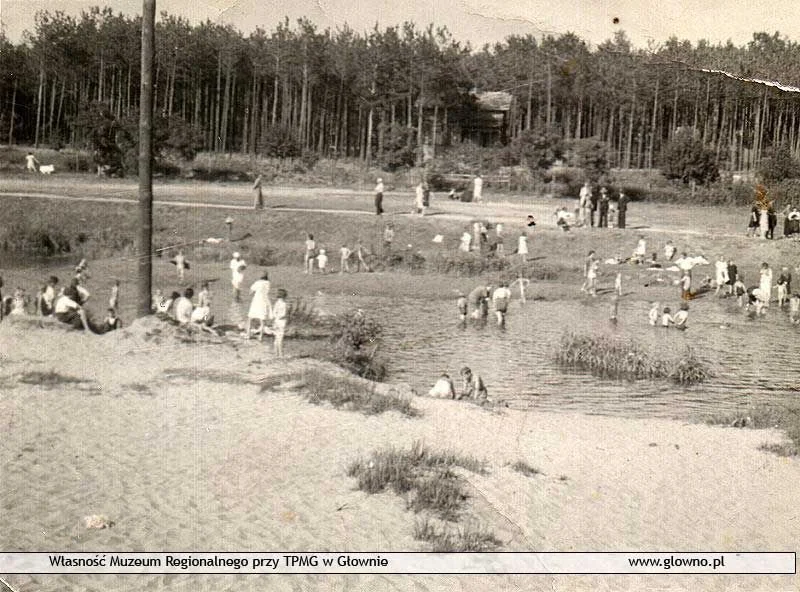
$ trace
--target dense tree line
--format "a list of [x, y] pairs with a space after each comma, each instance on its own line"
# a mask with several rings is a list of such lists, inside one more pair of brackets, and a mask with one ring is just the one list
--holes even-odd
[[[247, 37], [230, 26], [207, 22], [192, 27], [186, 19], [162, 13], [157, 29], [155, 109], [163, 127], [180, 138], [171, 147], [189, 157], [195, 147], [210, 151], [286, 156], [309, 152], [387, 161], [402, 152], [420, 155], [423, 142], [439, 145], [459, 140], [462, 124], [474, 115], [473, 90], [504, 90], [514, 95], [507, 139], [512, 140], [536, 129], [554, 133], [566, 140], [592, 138], [606, 144], [612, 164], [626, 168], [658, 166], [663, 148], [687, 127], [713, 154], [718, 166], [735, 170], [756, 168], [778, 146], [796, 157], [800, 149], [799, 94], [699, 70], [722, 69], [737, 76], [770, 79], [800, 85], [800, 45], [777, 34], [757, 33], [745, 46], [694, 44], [673, 38], [654, 48], [635, 49], [622, 32], [593, 49], [576, 35], [508, 37], [504, 42], [477, 49], [453, 39], [445, 28], [419, 28], [412, 23], [360, 33], [348, 28], [320, 31], [307, 19], [280, 22], [271, 32], [258, 28]], [[99, 146], [136, 141], [118, 137], [126, 121], [136, 121], [139, 87], [140, 19], [116, 14], [109, 8], [92, 8], [76, 18], [60, 12], [38, 12], [34, 30], [18, 45], [0, 36], [0, 141], [45, 145]]]

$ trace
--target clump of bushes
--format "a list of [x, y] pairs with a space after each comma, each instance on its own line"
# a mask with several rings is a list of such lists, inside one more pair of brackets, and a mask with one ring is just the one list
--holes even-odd
[[369, 316], [362, 310], [354, 310], [339, 316], [334, 322], [331, 338], [330, 360], [338, 365], [363, 378], [379, 381], [383, 380], [387, 373], [386, 365], [378, 354], [383, 327], [376, 320]]
[[397, 494], [406, 495], [407, 507], [417, 513], [426, 510], [432, 512], [444, 520], [456, 520], [468, 497], [462, 479], [452, 471], [453, 467], [460, 467], [475, 473], [485, 474], [484, 463], [473, 457], [447, 452], [441, 453], [432, 451], [417, 440], [409, 450], [398, 450], [393, 448], [374, 451], [369, 458], [356, 460], [348, 467], [347, 475], [356, 478], [358, 489], [370, 493], [378, 493], [390, 488]]
[[634, 341], [620, 339], [609, 336], [567, 333], [562, 336], [554, 356], [556, 362], [562, 367], [587, 371], [602, 378], [629, 380], [667, 378], [680, 385], [693, 385], [704, 381], [712, 375], [706, 363], [698, 358], [689, 347], [680, 358], [668, 361], [659, 356], [653, 354]]

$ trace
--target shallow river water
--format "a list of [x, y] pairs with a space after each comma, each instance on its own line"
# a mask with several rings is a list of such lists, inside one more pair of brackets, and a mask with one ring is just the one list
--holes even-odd
[[[466, 364], [483, 376], [492, 398], [508, 400], [510, 406], [595, 414], [682, 418], [695, 418], [714, 413], [739, 413], [754, 403], [778, 403], [800, 396], [800, 365], [799, 330], [789, 325], [785, 314], [772, 310], [769, 317], [751, 320], [730, 299], [694, 305], [687, 332], [650, 327], [647, 321], [647, 302], [621, 302], [618, 326], [610, 326], [608, 300], [552, 302], [540, 301], [512, 302], [505, 332], [490, 323], [480, 329], [473, 322], [460, 329], [454, 302], [369, 298], [369, 302], [335, 297], [320, 297], [314, 305], [332, 312], [360, 306], [371, 311], [385, 327], [383, 353], [389, 360], [390, 382], [405, 382], [425, 394], [442, 372], [448, 372], [458, 385], [458, 370]], [[712, 366], [714, 377], [699, 386], [688, 387], [678, 386], [667, 380], [630, 382], [600, 379], [582, 372], [565, 372], [552, 361], [553, 352], [565, 330], [619, 334], [675, 356], [689, 346]]]

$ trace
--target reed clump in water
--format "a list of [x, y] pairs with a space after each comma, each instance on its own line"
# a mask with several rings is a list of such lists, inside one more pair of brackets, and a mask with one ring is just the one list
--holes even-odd
[[557, 363], [562, 367], [587, 371], [602, 378], [635, 380], [667, 378], [680, 385], [693, 385], [704, 381], [712, 375], [706, 363], [695, 355], [692, 349], [688, 348], [677, 357], [670, 360], [664, 359], [662, 352], [657, 355], [632, 340], [601, 335], [567, 333], [562, 336], [554, 356]]

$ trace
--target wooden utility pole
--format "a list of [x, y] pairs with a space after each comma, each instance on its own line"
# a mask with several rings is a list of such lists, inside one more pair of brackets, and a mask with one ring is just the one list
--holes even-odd
[[153, 76], [155, 37], [155, 24], [156, 0], [143, 0], [141, 68], [139, 140], [139, 202], [138, 231], [135, 251], [137, 255], [137, 318], [151, 313], [152, 273], [152, 164], [153, 160], [152, 149]]

